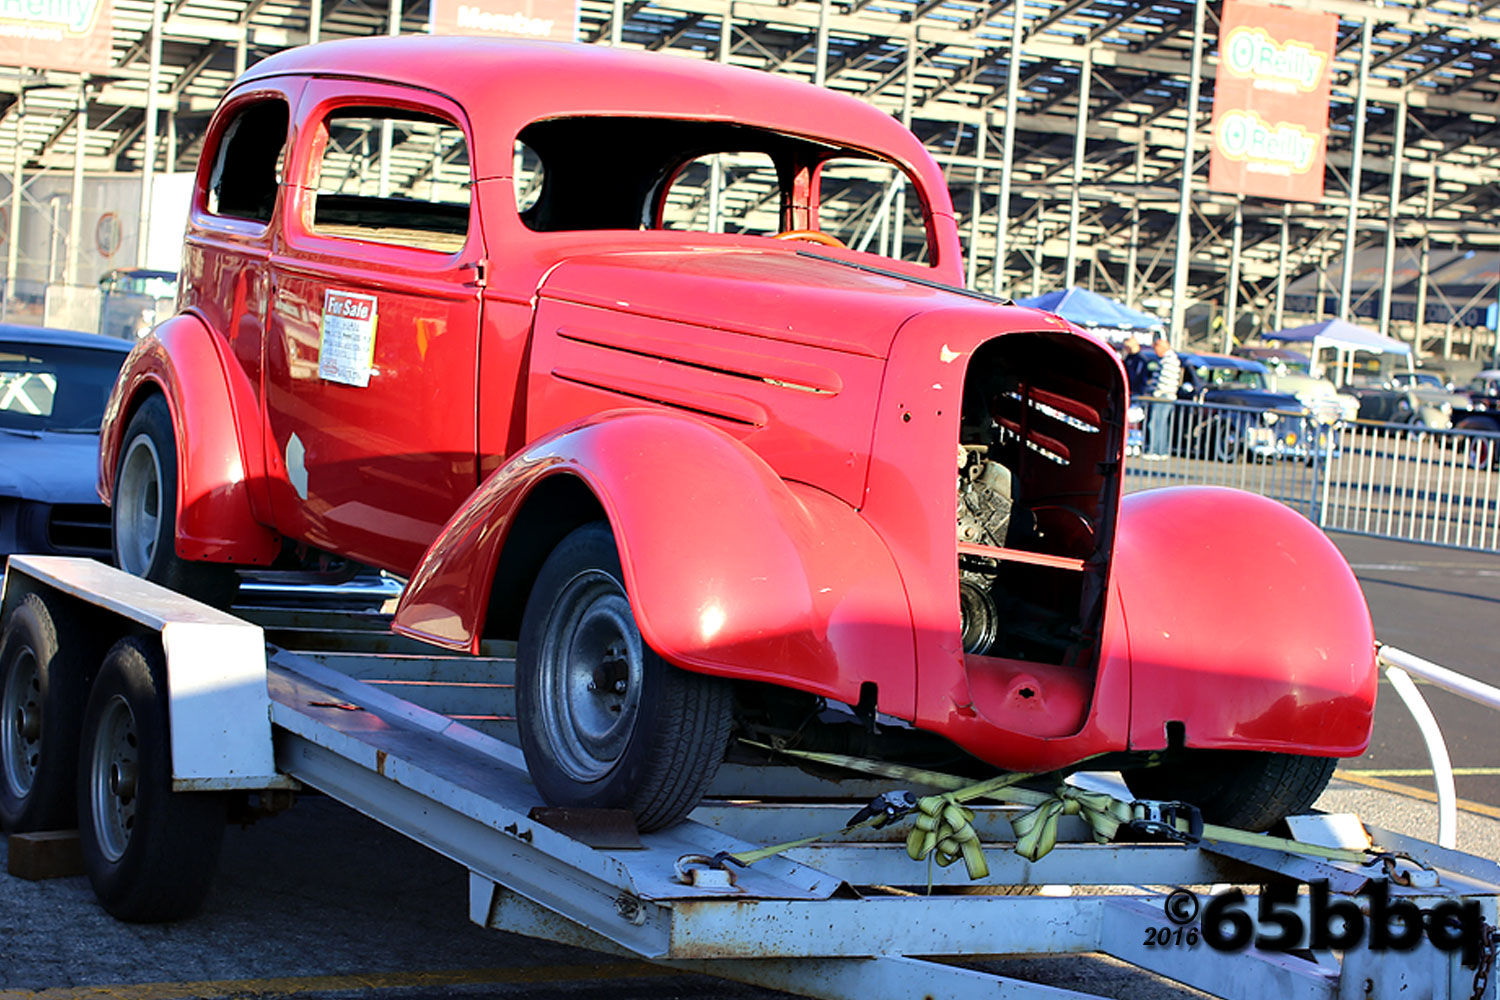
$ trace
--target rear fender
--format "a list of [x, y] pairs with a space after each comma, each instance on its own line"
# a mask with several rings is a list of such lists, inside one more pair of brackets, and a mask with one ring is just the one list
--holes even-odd
[[781, 480], [759, 456], [724, 433], [693, 417], [643, 410], [616, 410], [594, 416], [544, 437], [495, 471], [447, 524], [422, 560], [396, 611], [395, 631], [451, 648], [477, 651], [481, 638], [509, 634], [541, 561], [553, 542], [580, 520], [603, 513], [614, 531], [631, 606], [645, 641], [671, 663], [697, 672], [786, 684], [852, 704], [860, 699], [862, 683], [875, 682], [881, 711], [910, 719], [915, 705], [914, 646], [910, 610], [892, 556], [872, 528], [847, 504], [817, 489]]
[[1186, 746], [1274, 751], [1327, 756], [1352, 756], [1363, 752], [1369, 740], [1377, 680], [1373, 631], [1365, 599], [1347, 562], [1322, 531], [1289, 508], [1258, 495], [1210, 486], [1148, 490], [1123, 498], [1113, 576], [1128, 632], [1131, 666], [1130, 747], [1145, 750], [1166, 748], [1178, 723]]
[[139, 340], [125, 362], [108, 401], [101, 430], [99, 492], [105, 503], [112, 503], [116, 469], [128, 421], [150, 394], [161, 393], [171, 414], [178, 452], [177, 554], [183, 558], [248, 565], [269, 565], [279, 551], [278, 536], [255, 517], [251, 488], [263, 488], [265, 473], [261, 430], [254, 388], [237, 365], [226, 364], [216, 334], [195, 314], [183, 314], [170, 319]]

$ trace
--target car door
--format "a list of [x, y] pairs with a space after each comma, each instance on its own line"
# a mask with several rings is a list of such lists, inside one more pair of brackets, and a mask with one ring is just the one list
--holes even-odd
[[314, 80], [302, 95], [285, 220], [271, 258], [272, 292], [265, 357], [268, 479], [276, 525], [283, 533], [328, 551], [403, 573], [409, 572], [450, 514], [477, 486], [475, 404], [483, 240], [472, 199], [468, 123], [456, 105], [422, 90], [339, 80]]

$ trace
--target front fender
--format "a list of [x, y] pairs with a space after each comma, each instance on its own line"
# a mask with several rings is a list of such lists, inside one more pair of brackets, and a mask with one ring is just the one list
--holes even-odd
[[492, 474], [451, 520], [428, 550], [400, 602], [393, 627], [401, 633], [452, 648], [477, 650], [491, 606], [489, 595], [513, 526], [540, 485], [555, 476], [572, 476], [584, 484], [608, 517], [620, 552], [627, 592], [644, 640], [671, 663], [705, 673], [782, 683], [847, 702], [858, 702], [863, 682], [877, 683], [880, 710], [910, 719], [915, 697], [914, 642], [909, 606], [893, 558], [873, 529], [847, 504], [814, 488], [783, 481], [749, 448], [697, 418], [648, 410], [616, 410], [587, 418], [537, 441]]
[[1187, 746], [1263, 750], [1329, 756], [1357, 756], [1369, 742], [1377, 680], [1372, 624], [1360, 586], [1343, 557], [1318, 527], [1285, 506], [1255, 494], [1215, 487], [1183, 487], [1139, 492], [1122, 500], [1113, 577], [1127, 627], [1131, 665], [1131, 748], [1150, 750], [1168, 746], [1167, 726], [1181, 723]]
[[255, 518], [250, 489], [265, 482], [264, 458], [255, 392], [239, 367], [225, 361], [214, 332], [195, 314], [181, 314], [163, 323], [140, 339], [127, 357], [105, 408], [100, 444], [99, 495], [106, 504], [112, 503], [116, 470], [127, 424], [146, 395], [161, 392], [173, 418], [178, 458], [176, 551], [182, 558], [248, 565], [269, 565], [280, 550], [278, 536]]

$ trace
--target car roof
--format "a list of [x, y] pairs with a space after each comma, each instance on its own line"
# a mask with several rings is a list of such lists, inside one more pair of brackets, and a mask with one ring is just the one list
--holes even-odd
[[128, 353], [133, 346], [132, 342], [113, 337], [92, 333], [43, 327], [35, 327], [16, 324], [0, 324], [0, 342], [84, 348], [111, 351], [123, 354]]
[[511, 138], [525, 125], [548, 118], [585, 116], [660, 117], [740, 123], [884, 153], [910, 166], [940, 214], [952, 212], [940, 171], [918, 139], [892, 116], [860, 99], [783, 76], [718, 63], [654, 53], [561, 42], [449, 35], [412, 35], [338, 40], [284, 50], [257, 63], [240, 78], [235, 90], [254, 89], [257, 82], [281, 75], [336, 77], [422, 88], [455, 100], [484, 128], [476, 129], [475, 165], [480, 177], [509, 175], [513, 153]]
[[1202, 367], [1223, 368], [1269, 374], [1269, 368], [1260, 362], [1252, 359], [1212, 353], [1178, 352], [1185, 363]]

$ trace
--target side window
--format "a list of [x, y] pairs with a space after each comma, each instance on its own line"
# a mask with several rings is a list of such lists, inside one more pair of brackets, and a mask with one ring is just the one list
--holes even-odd
[[469, 226], [471, 170], [463, 130], [443, 118], [400, 109], [353, 107], [334, 110], [323, 122], [324, 134], [316, 176], [314, 209], [311, 229], [315, 234], [453, 253], [463, 248]]
[[[662, 210], [661, 228], [703, 232], [715, 231], [733, 234], [773, 236], [780, 230], [780, 187], [775, 166], [769, 154], [757, 153], [720, 153], [701, 157], [688, 163], [676, 173], [666, 193]], [[712, 218], [714, 171], [719, 171], [719, 209], [717, 225]]]
[[265, 223], [271, 220], [280, 181], [289, 121], [288, 105], [278, 99], [271, 99], [244, 107], [224, 130], [213, 163], [207, 195], [207, 209], [210, 214]]
[[[920, 213], [920, 204], [914, 189], [906, 184], [905, 174], [893, 164], [880, 160], [849, 157], [837, 157], [824, 162], [819, 172], [818, 196], [819, 200], [818, 218], [820, 231], [839, 239], [849, 247], [894, 258], [918, 261], [925, 260], [926, 240], [925, 222]], [[904, 186], [906, 191], [905, 203], [906, 217], [900, 227], [896, 225], [896, 214], [902, 201], [899, 195]]]

